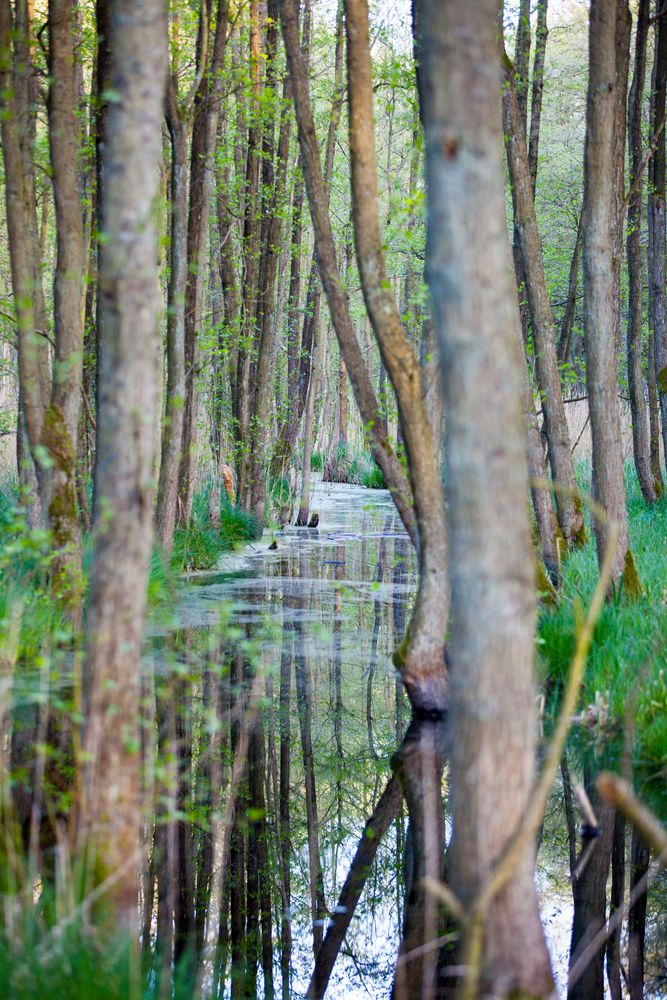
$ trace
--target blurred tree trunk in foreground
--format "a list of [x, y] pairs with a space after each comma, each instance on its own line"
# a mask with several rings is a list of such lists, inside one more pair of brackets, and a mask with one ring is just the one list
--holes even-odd
[[162, 0], [117, 0], [112, 6], [111, 85], [118, 98], [109, 106], [104, 155], [104, 185], [101, 202], [100, 293], [100, 372], [94, 540], [86, 632], [84, 766], [79, 836], [86, 853], [89, 886], [96, 885], [112, 874], [115, 880], [108, 893], [118, 925], [134, 933], [138, 919], [137, 897], [141, 862], [140, 830], [139, 677], [149, 555], [152, 545], [154, 442], [157, 394], [157, 322], [160, 305], [155, 203], [158, 195], [163, 103], [167, 64], [167, 14]]

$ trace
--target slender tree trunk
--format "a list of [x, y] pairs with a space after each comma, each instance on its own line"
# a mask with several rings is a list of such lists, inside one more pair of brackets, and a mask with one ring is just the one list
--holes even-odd
[[565, 489], [556, 493], [556, 506], [560, 528], [568, 546], [582, 545], [585, 539], [583, 509], [577, 496], [569, 433], [565, 411], [556, 350], [556, 332], [546, 284], [541, 245], [537, 224], [532, 180], [517, 96], [514, 91], [511, 74], [507, 72], [503, 97], [503, 116], [506, 139], [507, 158], [514, 197], [515, 225], [518, 232], [535, 344], [536, 372], [548, 445], [550, 464], [554, 481]]
[[[450, 754], [453, 837], [450, 849], [452, 887], [465, 905], [473, 901], [525, 812], [531, 787], [534, 764], [533, 650], [535, 618], [534, 566], [525, 498], [528, 488], [516, 323], [506, 230], [501, 125], [501, 84], [495, 0], [422, 0], [427, 178], [427, 271], [439, 341], [444, 382], [449, 536], [452, 572], [452, 621], [448, 645], [451, 683], [448, 743]], [[510, 878], [491, 903], [483, 927], [481, 987], [498, 998], [522, 993], [536, 998], [552, 994], [552, 976], [534, 885], [534, 845], [527, 843]], [[479, 407], [480, 386], [484, 387], [487, 405]], [[480, 619], [479, 602], [483, 600], [486, 614]]]
[[403, 798], [401, 784], [397, 777], [392, 776], [364, 828], [355, 855], [340, 893], [333, 917], [317, 956], [314, 969], [306, 996], [311, 1000], [320, 1000], [325, 996], [333, 967], [354, 914], [382, 839], [399, 812]]
[[[614, 825], [611, 866], [612, 878], [609, 914], [610, 920], [616, 912], [623, 907], [625, 880], [625, 838], [626, 826], [625, 819], [620, 813], [616, 813]], [[606, 946], [607, 975], [611, 1000], [621, 1000], [622, 996], [621, 963], [621, 937], [620, 928], [616, 928], [610, 936]]]
[[[310, 889], [310, 895], [314, 953], [316, 959], [323, 940], [323, 920], [325, 912], [322, 869], [320, 857], [319, 822], [312, 739], [312, 680], [299, 618], [295, 624], [295, 683], [304, 770]], [[300, 556], [301, 579], [306, 579], [305, 569], [304, 552]]]
[[533, 189], [535, 193], [538, 164], [539, 136], [540, 130], [543, 91], [545, 55], [548, 33], [547, 19], [548, 5], [548, 0], [537, 0], [537, 20], [535, 36], [535, 45], [531, 91], [531, 105], [530, 128], [528, 138], [528, 157]]
[[[646, 890], [628, 911], [628, 987], [631, 1000], [644, 1000], [644, 968], [647, 897]], [[630, 877], [630, 888], [631, 892], [648, 871], [650, 855], [650, 850], [637, 831], [633, 829], [631, 846]]]
[[[612, 851], [614, 827], [614, 809], [600, 800], [593, 786], [586, 787], [602, 833], [595, 842], [593, 850], [583, 871], [573, 884], [574, 910], [569, 964], [587, 945], [604, 924], [606, 917], [606, 889]], [[568, 994], [569, 1000], [604, 1000], [604, 947], [594, 952], [582, 976], [570, 989]]]
[[78, 100], [75, 49], [75, 12], [73, 0], [49, 0], [49, 67], [51, 82], [49, 93], [49, 137], [55, 208], [57, 254], [54, 281], [54, 375], [50, 405], [45, 413], [42, 440], [53, 462], [46, 475], [48, 518], [59, 554], [56, 565], [56, 589], [72, 608], [75, 618], [79, 618], [82, 595], [81, 558], [81, 536], [76, 497], [76, 464], [82, 377], [84, 281], [87, 260], [79, 179], [80, 133], [77, 111]]
[[86, 633], [86, 725], [83, 743], [85, 753], [79, 839], [87, 846], [88, 876], [96, 884], [113, 872], [116, 880], [105, 897], [114, 901], [117, 925], [134, 934], [138, 919], [137, 896], [141, 861], [138, 703], [140, 655], [152, 530], [153, 434], [156, 416], [157, 317], [160, 303], [154, 206], [158, 195], [162, 113], [167, 64], [167, 14], [161, 0], [145, 0], [140, 7], [132, 0], [116, 0], [111, 16], [112, 89], [121, 98], [109, 106], [105, 152], [101, 218], [100, 277], [101, 361], [95, 532]]
[[183, 408], [186, 391], [184, 340], [185, 318], [185, 290], [187, 278], [187, 152], [189, 128], [178, 107], [177, 81], [171, 79], [167, 88], [167, 121], [171, 140], [170, 209], [171, 219], [169, 280], [167, 298], [167, 324], [166, 357], [167, 368], [166, 407], [162, 437], [160, 470], [157, 496], [156, 527], [158, 537], [167, 552], [171, 550], [177, 517], [178, 489], [178, 477], [183, 438]]
[[[651, 218], [652, 251], [651, 256], [652, 265], [650, 278], [652, 286], [654, 345], [654, 362], [661, 417], [663, 448], [667, 455], [667, 330], [665, 296], [665, 250], [666, 232], [665, 209], [665, 180], [666, 166], [664, 133], [656, 147], [650, 163], [649, 181], [651, 196], [649, 202], [649, 211]], [[667, 88], [667, 25], [664, 14], [667, 9], [667, 0], [656, 0], [655, 35], [655, 51], [652, 84], [652, 110], [651, 131], [654, 136], [662, 126], [666, 110], [665, 103]]]
[[643, 282], [643, 270], [640, 241], [641, 229], [642, 183], [639, 175], [642, 168], [642, 113], [648, 28], [649, 0], [640, 0], [638, 12], [635, 45], [635, 65], [628, 105], [628, 146], [630, 161], [630, 195], [627, 211], [628, 305], [627, 352], [628, 382], [631, 407], [634, 463], [644, 499], [650, 503], [656, 500], [657, 493], [650, 462], [648, 414], [645, 400], [642, 358]]
[[646, 250], [648, 281], [648, 329], [647, 362], [648, 407], [649, 417], [649, 442], [651, 469], [655, 483], [659, 486], [659, 493], [663, 492], [663, 483], [660, 456], [660, 418], [655, 359], [655, 346], [654, 323], [655, 318], [653, 298], [652, 271], [653, 238], [652, 233], [653, 214], [651, 208], [650, 178], [649, 180], [649, 197], [647, 225], [648, 235]]
[[[315, 248], [311, 260], [300, 350], [298, 340], [294, 338], [299, 317], [295, 317], [294, 332], [290, 326], [288, 334], [292, 361], [289, 369], [293, 372], [294, 392], [289, 396], [290, 400], [298, 399], [296, 407], [291, 406], [286, 420], [280, 429], [271, 468], [278, 470], [278, 460], [284, 473], [293, 451], [315, 371], [312, 358], [315, 336], [319, 328], [320, 303], [322, 286], [318, 276], [318, 260]], [[335, 153], [335, 144], [345, 93], [343, 73], [343, 1], [339, 0], [337, 12], [334, 66], [334, 90], [327, 134], [324, 165], [323, 184], [328, 206]], [[308, 63], [310, 42], [307, 35], [304, 62]], [[298, 194], [302, 204], [304, 192], [300, 183]], [[300, 274], [300, 263], [295, 278], [298, 282]], [[298, 297], [290, 300], [298, 306]], [[296, 364], [300, 352], [301, 358], [300, 363]], [[298, 295], [298, 283], [295, 290]]]
[[290, 809], [291, 787], [291, 702], [292, 666], [294, 655], [294, 640], [292, 619], [292, 598], [286, 594], [284, 600], [283, 627], [283, 639], [281, 657], [279, 703], [280, 759], [279, 823], [280, 839], [280, 858], [282, 882], [281, 951], [281, 970], [282, 1000], [290, 1000], [291, 992], [290, 981], [292, 946], [292, 933], [290, 912], [291, 900], [291, 813]]
[[[29, 82], [31, 77], [28, 36], [31, 26], [25, 3], [17, 3], [15, 25], [12, 20], [9, 2], [0, 4], [0, 133], [3, 157], [6, 212], [13, 295], [17, 322], [20, 419], [30, 450], [20, 453], [21, 460], [27, 464], [26, 483], [31, 477], [34, 451], [41, 442], [44, 416], [50, 393], [48, 346], [40, 275], [32, 150], [32, 131]], [[13, 73], [13, 63], [23, 56], [23, 74]], [[42, 489], [43, 469], [38, 462], [35, 467], [40, 493]], [[12, 52], [12, 33], [16, 31], [17, 53]], [[23, 469], [19, 467], [19, 475], [23, 480]], [[47, 512], [44, 507], [41, 511], [43, 518]]]
[[281, 0], [280, 16], [289, 70], [292, 80], [302, 162], [302, 167], [315, 235], [319, 270], [333, 322], [364, 425], [369, 431], [371, 448], [384, 476], [405, 525], [413, 540], [416, 541], [416, 526], [411, 504], [410, 489], [398, 461], [382, 429], [378, 404], [350, 316], [347, 300], [340, 277], [329, 216], [310, 98], [307, 74], [299, 42], [297, 10], [294, 0]]
[[[623, 179], [615, 153], [618, 134], [624, 127], [617, 110], [622, 96], [625, 107], [624, 62], [627, 73], [627, 59], [619, 58], [620, 51], [627, 50], [629, 34], [629, 15], [626, 0], [591, 0], [589, 53], [590, 63], [585, 154], [583, 226], [584, 312], [587, 381], [592, 438], [593, 495], [618, 527], [618, 542], [613, 562], [612, 581], [617, 586], [623, 582], [625, 591], [631, 596], [641, 590], [628, 540], [628, 524], [625, 495], [623, 457], [617, 383], [617, 356], [620, 319], [620, 303], [617, 296], [616, 263], [620, 254], [617, 191]], [[594, 525], [599, 563], [603, 560], [607, 542], [607, 526], [596, 521]]]
[[182, 418], [183, 424], [179, 474], [180, 517], [186, 526], [190, 521], [194, 488], [194, 474], [197, 395], [197, 367], [200, 333], [202, 322], [205, 255], [208, 217], [212, 186], [212, 169], [211, 160], [218, 131], [219, 106], [222, 94], [222, 74], [227, 38], [229, 0], [218, 0], [216, 11], [216, 24], [211, 55], [208, 60], [208, 16], [202, 17], [198, 61], [203, 70], [194, 100], [192, 140], [190, 154], [190, 176], [187, 241], [187, 276], [185, 290], [184, 335], [185, 387]]
[[579, 214], [574, 247], [571, 260], [568, 281], [568, 288], [565, 306], [561, 322], [558, 349], [558, 361], [562, 366], [568, 359], [570, 351], [572, 333], [576, 311], [578, 280], [583, 243], [583, 230], [582, 225], [583, 215], [581, 211]]

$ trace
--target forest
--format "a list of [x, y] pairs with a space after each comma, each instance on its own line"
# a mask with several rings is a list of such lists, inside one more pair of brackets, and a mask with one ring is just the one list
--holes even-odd
[[394, 1000], [636, 1000], [667, 997], [667, 0], [0, 0], [0, 944], [0, 1000], [228, 1000], [390, 997]]

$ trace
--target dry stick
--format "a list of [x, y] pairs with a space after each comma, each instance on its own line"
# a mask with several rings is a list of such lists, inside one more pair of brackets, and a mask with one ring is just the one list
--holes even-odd
[[649, 809], [638, 800], [627, 781], [610, 772], [602, 772], [599, 776], [596, 783], [600, 795], [618, 811], [622, 813], [635, 827], [644, 839], [660, 857], [667, 851], [667, 830]]
[[[611, 576], [618, 539], [618, 527], [608, 519], [603, 508], [590, 497], [581, 497], [592, 512], [607, 529], [607, 544], [599, 578], [586, 617], [578, 633], [567, 684], [554, 734], [546, 756], [542, 771], [531, 797], [524, 819], [519, 829], [511, 839], [478, 897], [466, 916], [463, 906], [450, 889], [431, 879], [425, 880], [426, 888], [439, 898], [463, 924], [469, 932], [465, 966], [467, 970], [462, 992], [463, 1000], [474, 1000], [479, 994], [479, 984], [483, 954], [483, 934], [485, 914], [494, 898], [507, 883], [527, 843], [539, 828], [562, 754], [562, 750], [570, 727], [595, 626], [604, 602]], [[532, 485], [538, 488], [566, 489], [546, 481], [535, 481]]]
[[573, 454], [577, 447], [590, 421], [590, 411], [587, 416], [583, 426], [578, 436], [576, 441], [572, 447], [571, 454]]

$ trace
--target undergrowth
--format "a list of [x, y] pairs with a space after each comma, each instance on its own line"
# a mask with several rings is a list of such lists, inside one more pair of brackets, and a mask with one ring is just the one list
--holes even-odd
[[211, 569], [215, 566], [221, 554], [232, 549], [239, 544], [256, 539], [261, 535], [261, 528], [254, 517], [231, 503], [225, 491], [222, 490], [219, 525], [215, 525], [209, 518], [208, 510], [210, 490], [210, 484], [194, 496], [191, 521], [187, 528], [178, 528], [175, 533], [172, 557], [172, 567], [177, 572]]
[[386, 485], [382, 472], [369, 452], [365, 451], [352, 451], [348, 444], [341, 443], [334, 454], [326, 457], [322, 465], [323, 481], [329, 482], [360, 485], [373, 489], [385, 489]]
[[[53, 559], [53, 548], [49, 532], [41, 528], [35, 529], [28, 526], [13, 484], [7, 483], [0, 487], [0, 635], [3, 647], [9, 643], [10, 648], [0, 652], [14, 661], [30, 663], [42, 656], [46, 647], [62, 648], [81, 644], [82, 633], [75, 634], [66, 614], [54, 598], [48, 581]], [[159, 616], [173, 609], [179, 574], [192, 570], [212, 569], [222, 553], [260, 536], [261, 530], [253, 517], [231, 503], [223, 489], [219, 526], [213, 525], [208, 516], [209, 485], [195, 495], [190, 526], [176, 529], [171, 558], [156, 545], [151, 555], [147, 593], [149, 613]], [[91, 551], [91, 539], [85, 536], [83, 544], [84, 582], [88, 579]]]
[[[630, 542], [643, 588], [642, 597], [629, 599], [620, 591], [613, 594], [603, 608], [597, 623], [585, 671], [579, 721], [582, 727], [598, 734], [605, 729], [610, 734], [634, 731], [633, 750], [635, 765], [645, 773], [665, 777], [667, 765], [667, 688], [665, 652], [667, 641], [667, 498], [649, 507], [643, 501], [633, 468], [627, 467], [626, 474]], [[538, 632], [539, 668], [548, 696], [548, 707], [554, 712], [566, 678], [574, 648], [576, 625], [583, 619], [598, 578], [598, 572], [594, 536], [589, 522], [589, 540], [584, 547], [571, 553], [564, 563], [562, 593], [556, 607], [542, 609]], [[582, 491], [589, 492], [590, 470], [583, 467], [577, 471]]]

